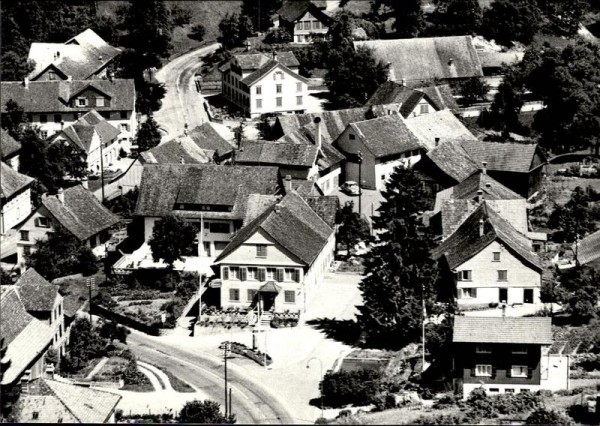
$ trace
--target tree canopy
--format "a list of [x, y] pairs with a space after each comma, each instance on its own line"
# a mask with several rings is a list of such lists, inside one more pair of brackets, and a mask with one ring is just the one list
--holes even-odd
[[352, 201], [344, 203], [346, 204], [336, 212], [336, 222], [339, 226], [336, 239], [339, 244], [345, 245], [348, 250], [353, 246], [362, 241], [367, 241], [370, 237], [370, 230], [369, 225], [358, 213], [354, 212], [354, 203]]
[[234, 14], [229, 14], [224, 17], [219, 24], [220, 35], [217, 40], [220, 42], [225, 49], [231, 49], [239, 46], [243, 46], [245, 41], [250, 37], [253, 31], [253, 27], [251, 19], [247, 15], [232, 13]]
[[482, 10], [479, 4], [478, 0], [436, 0], [436, 10], [431, 14], [431, 20], [433, 24], [433, 32], [439, 35], [447, 36], [460, 35], [473, 35], [477, 34], [480, 28], [482, 20]]
[[154, 119], [152, 115], [149, 115], [144, 123], [141, 124], [136, 137], [136, 143], [140, 152], [145, 151], [151, 149], [155, 147], [160, 143], [161, 139], [161, 134], [159, 130], [157, 122]]
[[483, 18], [483, 24], [481, 28], [482, 34], [487, 38], [505, 46], [511, 46], [513, 42], [517, 41], [528, 45], [532, 42], [535, 35], [541, 28], [543, 24], [542, 19], [542, 13], [538, 6], [537, 0], [496, 0], [484, 11]]
[[249, 17], [252, 23], [253, 28], [260, 32], [264, 32], [273, 26], [271, 18], [281, 6], [284, 0], [242, 0], [242, 5], [241, 14]]
[[214, 424], [235, 423], [235, 419], [234, 416], [230, 418], [226, 418], [220, 410], [220, 406], [216, 401], [207, 400], [201, 401], [196, 399], [191, 401], [186, 402], [182, 408], [179, 416], [178, 421], [182, 423], [199, 424]]
[[89, 247], [68, 231], [62, 225], [56, 225], [46, 240], [37, 240], [31, 254], [26, 256], [26, 260], [27, 266], [33, 268], [45, 278], [50, 281], [56, 278], [79, 273], [86, 275], [90, 275], [98, 271], [97, 259]]
[[379, 242], [364, 255], [364, 264], [367, 274], [359, 286], [363, 296], [364, 305], [359, 308], [360, 312], [359, 321], [367, 337], [367, 342], [370, 346], [393, 348], [400, 348], [411, 342], [418, 340], [423, 317], [422, 306], [423, 298], [429, 313], [433, 308], [436, 300], [435, 285], [437, 281], [436, 266], [429, 254], [434, 244], [432, 235], [428, 228], [423, 225], [420, 215], [426, 208], [427, 198], [416, 172], [412, 169], [397, 167], [390, 177], [382, 194], [384, 198], [379, 210], [379, 215], [373, 218], [374, 229]]
[[552, 228], [562, 231], [562, 237], [567, 242], [574, 242], [577, 237], [581, 238], [587, 234], [596, 231], [596, 220], [600, 218], [595, 217], [592, 207], [592, 197], [597, 196], [591, 187], [586, 190], [578, 186], [574, 190], [571, 195], [570, 199], [564, 206], [560, 205], [556, 205], [549, 218], [548, 225]]
[[152, 250], [153, 258], [156, 261], [163, 259], [171, 268], [176, 260], [181, 260], [183, 256], [194, 241], [197, 231], [196, 227], [174, 216], [168, 216], [156, 222], [155, 222], [151, 239], [150, 238], [149, 245]]
[[396, 37], [401, 38], [411, 38], [418, 37], [423, 31], [425, 27], [425, 22], [422, 7], [421, 0], [405, 0], [401, 1], [391, 0], [374, 0], [372, 3], [372, 9], [375, 15], [377, 15], [382, 6], [391, 9], [391, 15], [394, 20], [393, 27]]

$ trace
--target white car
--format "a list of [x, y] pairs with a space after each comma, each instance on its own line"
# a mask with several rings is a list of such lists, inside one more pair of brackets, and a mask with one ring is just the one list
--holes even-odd
[[340, 190], [348, 195], [354, 196], [359, 195], [360, 195], [360, 189], [359, 184], [353, 181], [346, 181], [340, 188]]

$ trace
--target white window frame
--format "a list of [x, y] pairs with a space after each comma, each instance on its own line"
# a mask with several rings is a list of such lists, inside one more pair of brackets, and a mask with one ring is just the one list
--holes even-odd
[[[87, 106], [87, 99], [85, 98], [77, 98], [77, 106], [79, 107], [83, 107]], [[82, 102], [83, 100], [83, 104]]]
[[230, 281], [231, 279], [240, 280], [240, 267], [236, 266], [230, 266], [229, 269], [229, 277]]
[[490, 364], [476, 364], [475, 369], [475, 376], [478, 377], [491, 377], [492, 375], [492, 365]]
[[528, 370], [529, 372], [528, 366], [524, 365], [511, 365], [511, 377], [517, 377], [526, 378], [528, 375]]
[[99, 107], [104, 107], [105, 105], [105, 98], [101, 97], [97, 97], [96, 100], [96, 106]]
[[460, 298], [463, 299], [476, 299], [477, 297], [477, 288], [473, 287], [468, 287], [470, 288], [461, 288], [460, 291], [461, 291]]
[[276, 279], [276, 268], [266, 268], [266, 281], [275, 281]]
[[[458, 281], [472, 281], [472, 270], [461, 270], [459, 271], [458, 272]], [[464, 277], [466, 276], [467, 278]]]
[[[238, 288], [230, 288], [229, 291], [229, 301], [232, 302], [240, 302], [241, 295], [240, 294], [240, 289]], [[232, 295], [235, 290], [237, 293], [237, 298], [232, 298]]]

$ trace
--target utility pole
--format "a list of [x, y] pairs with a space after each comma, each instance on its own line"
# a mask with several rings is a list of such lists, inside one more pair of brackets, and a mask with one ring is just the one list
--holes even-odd
[[232, 417], [232, 390], [230, 387], [229, 392], [229, 406], [228, 411], [229, 417]]
[[225, 408], [225, 415], [226, 419], [230, 414], [229, 412], [228, 397], [228, 388], [227, 367], [227, 356], [230, 349], [231, 342], [227, 341], [224, 350], [224, 380], [225, 388], [224, 392], [225, 402], [224, 406]]
[[92, 320], [92, 287], [94, 286], [95, 282], [95, 277], [90, 277], [86, 279], [86, 283], [88, 288], [89, 294], [89, 310], [90, 326], [91, 328], [93, 323]]
[[362, 166], [363, 156], [361, 151], [359, 149], [357, 156], [357, 160], [359, 167], [359, 180], [358, 184], [359, 188], [359, 216], [362, 217]]
[[100, 162], [101, 190], [102, 203], [104, 203], [105, 199], [104, 180], [103, 169], [104, 171], [103, 162], [103, 143], [101, 139], [100, 144]]
[[426, 310], [425, 305], [424, 290], [424, 286], [425, 285], [421, 284], [422, 300], [422, 371], [426, 370], [425, 369], [425, 330]]

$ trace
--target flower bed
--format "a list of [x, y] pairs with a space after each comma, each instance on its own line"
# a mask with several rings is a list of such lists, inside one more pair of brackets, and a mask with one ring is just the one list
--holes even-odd
[[216, 327], [218, 326], [227, 328], [238, 327], [243, 328], [249, 325], [249, 322], [246, 309], [231, 309], [223, 311], [216, 310], [215, 308], [208, 308], [202, 312], [201, 318], [198, 322], [199, 326], [210, 327]]
[[[265, 366], [265, 361], [267, 366], [273, 363], [272, 358], [267, 354], [263, 353], [260, 351], [249, 348], [244, 344], [236, 342], [231, 342], [230, 345], [231, 352], [241, 355], [253, 360], [262, 366]], [[220, 346], [223, 347], [223, 344]]]
[[300, 310], [296, 313], [290, 313], [287, 311], [283, 313], [274, 313], [273, 319], [271, 321], [271, 327], [276, 328], [290, 327], [294, 327], [298, 325], [299, 320], [300, 316]]

